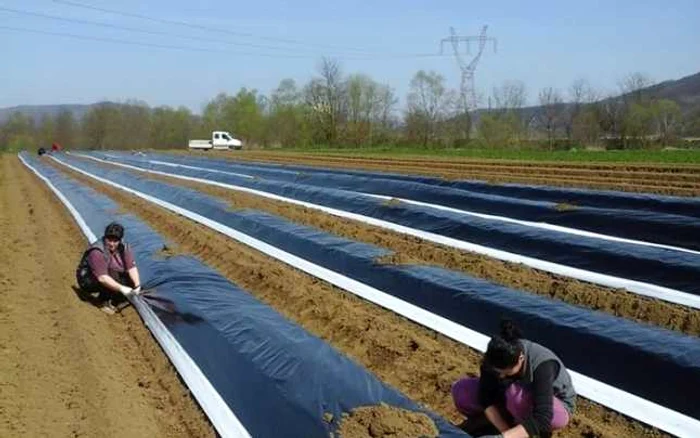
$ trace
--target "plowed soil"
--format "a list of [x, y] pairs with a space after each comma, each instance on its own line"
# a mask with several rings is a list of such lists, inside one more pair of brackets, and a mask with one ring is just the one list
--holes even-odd
[[432, 265], [458, 271], [512, 288], [526, 291], [640, 322], [648, 323], [695, 336], [700, 335], [700, 310], [665, 302], [625, 291], [608, 288], [529, 268], [525, 265], [505, 262], [477, 254], [436, 244], [414, 237], [364, 224], [358, 221], [337, 217], [312, 209], [245, 193], [168, 177], [149, 175], [150, 178], [194, 189], [226, 200], [234, 209], [252, 209], [266, 212], [349, 239], [391, 249], [396, 254], [380, 261], [384, 263]]
[[434, 438], [439, 435], [439, 431], [431, 419], [426, 414], [410, 412], [399, 408], [384, 405], [355, 408], [350, 414], [343, 414], [336, 438]]
[[[109, 196], [125, 210], [134, 214], [177, 246], [180, 251], [194, 255], [246, 290], [310, 332], [323, 339], [411, 398], [455, 423], [461, 418], [453, 406], [450, 395], [450, 386], [459, 376], [477, 374], [481, 356], [478, 352], [343, 291], [266, 256], [198, 224], [164, 210], [154, 205], [63, 168], [59, 167], [69, 175]], [[557, 436], [566, 437], [660, 437], [664, 434], [585, 400], [580, 400], [578, 411], [569, 427]]]
[[[362, 157], [355, 155], [329, 154], [287, 153], [267, 151], [215, 151], [207, 155], [233, 160], [270, 162], [284, 164], [299, 164], [331, 168], [343, 168], [441, 177], [448, 179], [472, 179], [495, 183], [520, 183], [592, 188], [654, 193], [681, 196], [700, 196], [700, 165], [610, 164], [549, 162], [532, 162], [459, 158], [403, 157]], [[203, 152], [185, 152], [201, 157]]]
[[0, 160], [0, 437], [199, 437], [216, 436], [214, 431], [133, 309], [128, 308], [118, 315], [106, 315], [90, 304], [80, 301], [73, 289], [75, 267], [86, 242], [70, 216], [43, 183], [26, 169], [15, 156], [2, 154]]

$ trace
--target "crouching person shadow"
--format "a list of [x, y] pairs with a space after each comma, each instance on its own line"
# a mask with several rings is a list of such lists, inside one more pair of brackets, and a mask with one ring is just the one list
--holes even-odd
[[76, 295], [81, 301], [86, 302], [100, 308], [102, 301], [97, 292], [93, 293], [90, 293], [81, 289], [81, 288], [76, 285], [71, 286]]
[[103, 311], [110, 314], [118, 313], [130, 305], [129, 301], [124, 297], [116, 302], [112, 303], [110, 298], [103, 293], [98, 291], [89, 292], [82, 289], [76, 285], [71, 286], [76, 295], [81, 301], [86, 302]]

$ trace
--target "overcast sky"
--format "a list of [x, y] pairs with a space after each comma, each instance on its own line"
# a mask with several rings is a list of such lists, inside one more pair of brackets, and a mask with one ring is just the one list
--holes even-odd
[[[700, 72], [700, 4], [697, 0], [638, 1], [534, 1], [406, 0], [340, 1], [276, 0], [240, 1], [124, 0], [0, 0], [0, 107], [29, 104], [90, 103], [101, 100], [139, 99], [154, 105], [186, 106], [197, 112], [219, 92], [235, 93], [242, 85], [268, 93], [285, 77], [303, 83], [315, 74], [321, 55], [338, 58], [345, 73], [362, 72], [393, 87], [403, 103], [411, 76], [420, 69], [434, 70], [444, 75], [451, 88], [460, 85], [457, 64], [451, 56], [407, 56], [439, 53], [440, 39], [448, 35], [451, 25], [461, 34], [474, 35], [487, 23], [489, 35], [499, 39], [496, 54], [489, 47], [476, 71], [477, 88], [484, 94], [507, 79], [524, 81], [532, 104], [540, 88], [551, 86], [565, 91], [576, 78], [586, 78], [598, 88], [613, 91], [622, 77], [631, 72], [643, 72], [658, 82]], [[161, 20], [185, 22], [192, 26], [169, 24], [75, 6], [79, 4], [146, 16]], [[25, 13], [29, 12], [75, 20], [70, 22], [29, 15]], [[75, 21], [102, 22], [114, 27], [103, 27]]]

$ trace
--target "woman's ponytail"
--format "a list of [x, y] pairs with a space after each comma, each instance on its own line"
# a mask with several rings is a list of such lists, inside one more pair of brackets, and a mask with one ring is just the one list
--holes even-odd
[[523, 338], [520, 330], [514, 323], [512, 320], [503, 318], [500, 323], [500, 337], [506, 341], [510, 343], [514, 343]]
[[500, 331], [499, 335], [493, 337], [490, 341], [487, 348], [484, 359], [485, 364], [492, 368], [499, 369], [506, 369], [515, 365], [523, 351], [522, 343], [518, 341], [522, 338], [522, 333], [510, 319], [502, 319], [500, 325]]

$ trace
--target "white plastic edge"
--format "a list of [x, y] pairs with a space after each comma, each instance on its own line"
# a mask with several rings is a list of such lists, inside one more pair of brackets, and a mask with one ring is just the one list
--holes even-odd
[[[696, 255], [700, 255], [700, 251], [669, 245], [625, 238], [568, 227], [550, 224], [545, 222], [538, 222], [522, 220], [502, 216], [480, 213], [446, 206], [439, 204], [428, 203], [411, 199], [388, 196], [356, 191], [346, 190], [350, 192], [374, 198], [385, 200], [395, 199], [408, 204], [454, 213], [486, 219], [516, 224], [529, 227], [593, 238], [623, 243], [646, 246], [689, 253]], [[224, 174], [248, 178], [255, 178], [253, 176], [203, 167], [186, 165], [156, 160], [148, 160], [149, 163], [171, 167], [179, 167], [192, 170], [200, 170], [208, 172]], [[111, 156], [118, 159], [120, 157]]]
[[[193, 170], [201, 170], [204, 168], [193, 166], [178, 164], [161, 161], [153, 160], [148, 161], [152, 163], [170, 167], [180, 167]], [[241, 177], [250, 179], [254, 179], [254, 176], [244, 174], [218, 170], [214, 169], [206, 169], [211, 172]], [[118, 159], [120, 157], [114, 157]]]
[[[97, 176], [52, 157], [58, 162], [71, 169], [89, 177], [153, 203], [206, 226], [287, 264], [383, 307], [479, 351], [484, 352], [490, 338], [483, 334], [460, 325], [358, 281], [310, 262], [203, 216], [154, 197]], [[696, 438], [700, 436], [700, 421], [571, 370], [571, 375], [578, 394], [602, 405], [642, 422], [683, 438]]]
[[544, 222], [537, 222], [515, 219], [507, 217], [486, 214], [459, 209], [454, 208], [438, 204], [427, 203], [404, 198], [400, 198], [361, 192], [355, 192], [369, 197], [386, 200], [394, 199], [409, 204], [465, 215], [510, 223], [557, 232], [617, 242], [651, 247], [689, 253], [695, 255], [700, 255], [700, 251], [669, 245], [618, 237], [574, 228], [555, 225]]
[[252, 194], [317, 210], [333, 215], [354, 220], [427, 240], [436, 243], [484, 255], [508, 262], [519, 263], [541, 270], [568, 277], [617, 289], [624, 289], [630, 292], [693, 308], [700, 309], [700, 296], [681, 291], [652, 284], [608, 275], [504, 251], [437, 234], [408, 227], [391, 222], [316, 204], [284, 197], [267, 192], [205, 179], [146, 169], [126, 164], [103, 160], [88, 155], [74, 154], [81, 157], [145, 173], [155, 174], [219, 187]]
[[[132, 296], [130, 300], [140, 314], [146, 325], [151, 331], [185, 382], [220, 435], [227, 438], [250, 438], [251, 436], [229, 407], [193, 360], [155, 314], [149, 306], [144, 303], [142, 297]], [[69, 211], [78, 224], [81, 230], [89, 242], [93, 242], [97, 239], [80, 214], [58, 189], [45, 177], [19, 155], [19, 159], [50, 188]]]

